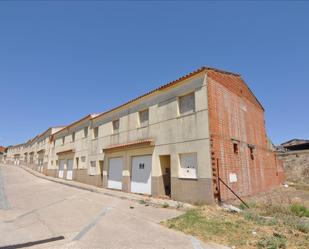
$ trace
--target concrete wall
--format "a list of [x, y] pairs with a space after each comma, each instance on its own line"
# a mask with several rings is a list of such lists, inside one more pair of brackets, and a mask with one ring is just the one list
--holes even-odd
[[[69, 156], [73, 161], [73, 179], [84, 183], [107, 186], [108, 170], [108, 159], [116, 154], [123, 156], [125, 160], [125, 168], [123, 172], [123, 191], [130, 191], [131, 167], [131, 158], [135, 155], [152, 154], [152, 195], [164, 195], [164, 173], [161, 168], [160, 155], [170, 155], [171, 178], [173, 179], [171, 189], [171, 196], [177, 200], [213, 203], [213, 192], [211, 183], [212, 175], [210, 163], [207, 95], [205, 77], [205, 73], [201, 73], [188, 80], [184, 81], [176, 87], [170, 88], [142, 99], [134, 103], [94, 119], [84, 119], [55, 134], [49, 146], [48, 165], [45, 171], [48, 175], [57, 175], [59, 160], [65, 156], [67, 151], [72, 152]], [[197, 179], [181, 179], [179, 172], [180, 163], [179, 154], [192, 152], [197, 154]], [[195, 112], [183, 115], [179, 114], [178, 98], [189, 93], [194, 93], [195, 105]], [[129, 148], [125, 147], [120, 150], [104, 153], [103, 149], [113, 145], [128, 143], [145, 139], [152, 139], [154, 144], [147, 147]], [[149, 108], [149, 121], [144, 127], [139, 124], [139, 111]], [[115, 119], [120, 119], [120, 126], [118, 131], [114, 133], [112, 123]], [[94, 175], [90, 175], [90, 161], [96, 161], [96, 167]], [[194, 188], [180, 188], [178, 184], [182, 182]], [[103, 171], [101, 171], [99, 165], [100, 160], [104, 162]], [[98, 136], [94, 138], [94, 130], [98, 126]], [[83, 136], [85, 127], [88, 131], [87, 137]], [[71, 140], [74, 132], [75, 140]], [[84, 163], [81, 157], [85, 158]], [[79, 162], [77, 167], [77, 157]]]
[[[212, 176], [210, 160], [207, 95], [205, 78], [203, 73], [188, 80], [177, 86], [148, 97], [128, 106], [94, 119], [90, 131], [92, 135], [94, 127], [99, 127], [99, 133], [98, 138], [92, 138], [89, 145], [89, 161], [95, 161], [104, 160], [104, 168], [107, 169], [106, 163], [109, 156], [103, 153], [103, 149], [111, 145], [124, 144], [145, 139], [153, 139], [155, 147], [147, 149], [152, 150], [152, 162], [153, 166], [152, 170], [153, 188], [153, 194], [158, 195], [163, 194], [162, 177], [163, 173], [161, 169], [160, 160], [160, 155], [170, 155], [171, 161], [171, 177], [178, 180], [172, 185], [171, 196], [176, 199], [186, 201], [213, 202], [213, 192], [211, 182]], [[189, 188], [179, 188], [176, 182], [181, 182], [179, 171], [180, 164], [179, 159], [180, 153], [197, 152], [197, 170], [198, 174], [197, 179], [185, 179], [183, 181], [191, 186], [196, 186], [193, 190]], [[195, 112], [184, 115], [180, 115], [178, 109], [178, 98], [193, 91], [195, 98]], [[147, 127], [140, 127], [138, 112], [149, 107], [149, 121]], [[123, 175], [129, 179], [131, 174], [130, 167], [130, 151], [125, 149], [123, 153], [127, 153], [127, 163]], [[112, 121], [119, 118], [120, 122], [119, 132], [113, 133]], [[198, 195], [192, 195], [191, 191], [195, 191], [199, 193]], [[136, 155], [141, 155], [146, 152], [140, 151]], [[129, 187], [126, 187], [125, 191], [129, 191]], [[129, 181], [125, 180], [127, 185]]]
[[309, 150], [301, 150], [299, 151], [294, 151], [280, 152], [277, 154], [279, 159], [283, 160], [285, 170], [286, 172], [287, 180], [296, 182], [300, 182], [309, 183]]

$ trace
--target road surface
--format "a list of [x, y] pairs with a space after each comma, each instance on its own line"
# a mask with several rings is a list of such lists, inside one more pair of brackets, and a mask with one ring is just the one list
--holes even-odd
[[29, 246], [33, 248], [100, 248], [113, 249], [128, 248], [137, 249], [158, 248], [162, 249], [177, 248], [210, 249], [219, 247], [203, 244], [196, 239], [179, 232], [168, 229], [160, 225], [160, 221], [180, 215], [182, 213], [174, 209], [160, 208], [145, 205], [135, 202], [71, 187], [39, 178], [18, 167], [1, 165], [0, 171], [0, 247], [10, 246], [23, 248]]

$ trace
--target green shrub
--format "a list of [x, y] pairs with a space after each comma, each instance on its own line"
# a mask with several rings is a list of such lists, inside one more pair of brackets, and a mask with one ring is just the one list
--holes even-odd
[[270, 217], [269, 218], [263, 217], [259, 215], [256, 213], [248, 211], [245, 211], [243, 214], [245, 219], [248, 220], [252, 221], [259, 225], [267, 225], [272, 226], [277, 224], [278, 222], [276, 218]]
[[276, 233], [275, 233], [272, 235], [267, 237], [263, 237], [263, 238], [259, 240], [257, 244], [258, 248], [276, 249], [283, 249], [287, 248], [286, 245], [287, 242], [286, 237], [280, 234]]
[[247, 209], [247, 205], [246, 207], [242, 202], [239, 206], [240, 209], [243, 210]]
[[300, 204], [292, 204], [290, 207], [290, 211], [295, 215], [299, 216], [300, 217], [309, 217], [309, 209], [304, 206]]

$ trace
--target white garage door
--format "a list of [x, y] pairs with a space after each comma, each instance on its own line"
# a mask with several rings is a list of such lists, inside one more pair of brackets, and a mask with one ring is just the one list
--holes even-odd
[[64, 167], [65, 161], [63, 160], [59, 160], [59, 167], [58, 176], [59, 178], [63, 178]]
[[152, 160], [152, 156], [150, 155], [146, 155], [144, 156], [137, 156], [132, 158], [132, 167], [131, 188], [131, 192], [136, 193], [147, 194], [151, 195], [151, 178]]
[[122, 178], [123, 162], [123, 158], [121, 157], [117, 158], [113, 158], [109, 159], [109, 167], [108, 184], [108, 188], [122, 190]]
[[72, 180], [73, 176], [73, 161], [74, 160], [70, 159], [68, 160], [67, 161], [67, 170], [66, 179], [71, 180]]

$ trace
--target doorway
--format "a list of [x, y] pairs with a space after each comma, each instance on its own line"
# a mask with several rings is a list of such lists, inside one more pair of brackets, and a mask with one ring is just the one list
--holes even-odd
[[165, 195], [167, 196], [171, 196], [171, 162], [170, 155], [161, 155], [160, 158], [160, 162], [162, 175], [164, 187]]
[[100, 185], [103, 186], [103, 168], [104, 162], [105, 161], [101, 160], [99, 162], [100, 171], [100, 175], [101, 179]]

